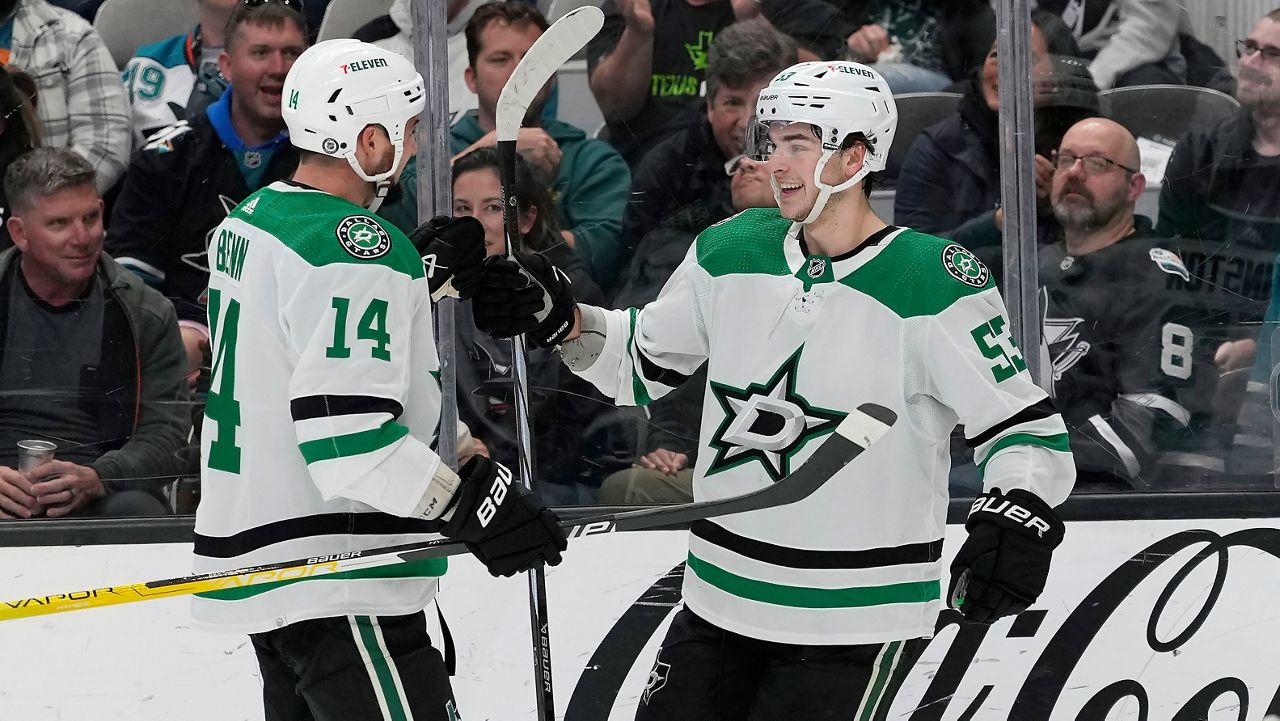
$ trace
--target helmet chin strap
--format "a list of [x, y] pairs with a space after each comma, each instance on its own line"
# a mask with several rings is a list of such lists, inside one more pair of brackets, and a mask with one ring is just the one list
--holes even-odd
[[354, 152], [347, 155], [346, 159], [350, 166], [359, 177], [365, 181], [375, 183], [375, 196], [366, 207], [370, 212], [375, 212], [380, 208], [388, 193], [391, 185], [391, 179], [399, 165], [403, 156], [404, 146], [403, 140], [393, 143], [394, 150], [393, 161], [389, 170], [370, 176], [363, 168]]
[[[819, 191], [813, 207], [806, 217], [802, 220], [800, 224], [809, 224], [816, 221], [833, 193], [840, 192], [851, 188], [869, 174], [870, 170], [864, 164], [851, 178], [835, 186], [827, 184], [820, 179], [828, 161], [835, 154], [835, 150], [828, 149], [824, 151], [814, 170], [814, 182]], [[774, 180], [775, 197], [778, 197], [778, 185]]]

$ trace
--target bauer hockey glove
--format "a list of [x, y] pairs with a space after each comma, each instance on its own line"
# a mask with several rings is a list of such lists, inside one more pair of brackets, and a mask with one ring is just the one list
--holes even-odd
[[966, 525], [968, 537], [950, 566], [951, 578], [948, 596], [951, 605], [969, 621], [989, 624], [1003, 617], [1020, 613], [1034, 603], [1044, 588], [1049, 570], [1052, 552], [1063, 540], [1065, 527], [1048, 505], [1032, 493], [1016, 489], [1004, 495], [996, 488], [974, 500]]
[[478, 327], [497, 337], [510, 337], [524, 332], [532, 346], [544, 348], [559, 345], [572, 330], [577, 305], [572, 290], [572, 283], [565, 273], [540, 254], [517, 254], [515, 262], [502, 258], [486, 259], [484, 287], [472, 305]]
[[461, 483], [456, 492], [457, 501], [442, 534], [464, 542], [473, 555], [482, 561], [493, 576], [509, 576], [544, 564], [557, 565], [568, 543], [554, 513], [546, 508], [538, 496], [529, 492], [513, 479], [511, 471], [504, 466], [478, 454], [472, 457], [459, 471]]
[[422, 257], [433, 303], [445, 297], [471, 298], [481, 285], [485, 255], [484, 230], [479, 221], [472, 217], [435, 216], [417, 228], [408, 236]]

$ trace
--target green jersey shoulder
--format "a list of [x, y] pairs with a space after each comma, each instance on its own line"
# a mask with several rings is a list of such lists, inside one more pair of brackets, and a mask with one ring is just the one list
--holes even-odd
[[839, 283], [871, 296], [902, 318], [938, 314], [959, 300], [995, 287], [994, 280], [989, 270], [971, 251], [952, 241], [905, 228], [890, 240], [873, 259], [842, 278]]
[[234, 209], [229, 216], [240, 220], [274, 237], [313, 267], [340, 263], [382, 266], [416, 278], [424, 277], [422, 262], [412, 243], [398, 228], [365, 209], [346, 200], [326, 193], [302, 189], [285, 189], [269, 186], [253, 193]]
[[711, 226], [698, 235], [696, 242], [697, 263], [712, 277], [733, 274], [790, 275], [790, 271], [784, 253], [784, 242], [792, 222], [782, 217], [776, 208], [747, 209]]

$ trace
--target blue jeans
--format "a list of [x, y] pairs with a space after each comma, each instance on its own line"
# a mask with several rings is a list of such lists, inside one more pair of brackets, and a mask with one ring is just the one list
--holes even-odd
[[921, 67], [903, 63], [890, 62], [892, 63], [875, 63], [870, 66], [882, 75], [894, 95], [911, 93], [936, 92], [944, 90], [954, 82], [947, 76], [941, 73]]

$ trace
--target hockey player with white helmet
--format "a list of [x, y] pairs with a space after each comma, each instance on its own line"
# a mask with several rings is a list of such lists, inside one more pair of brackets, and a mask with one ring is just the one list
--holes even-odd
[[[214, 231], [210, 244], [209, 323], [214, 360], [202, 439], [202, 497], [196, 519], [195, 571], [214, 572], [299, 558], [349, 558], [369, 549], [420, 541], [438, 533], [463, 541], [494, 575], [509, 575], [558, 560], [566, 542], [554, 516], [498, 463], [475, 455], [455, 474], [435, 452], [441, 399], [430, 303], [448, 294], [469, 299], [483, 282], [483, 229], [475, 219], [432, 219], [408, 237], [372, 213], [416, 150], [412, 134], [426, 100], [423, 79], [404, 57], [353, 39], [320, 43], [300, 55], [285, 80], [282, 113], [301, 159], [292, 180], [273, 183], [251, 195]], [[443, 558], [382, 568], [203, 593], [193, 602], [193, 616], [203, 624], [250, 634], [261, 669], [266, 719], [415, 719], [445, 721], [458, 718], [444, 660], [431, 645], [423, 612], [447, 566]]]
[[[525, 332], [535, 344], [559, 344], [566, 365], [622, 404], [642, 404], [665, 394], [706, 363], [708, 379], [694, 480], [695, 501], [738, 495], [771, 484], [805, 462], [821, 438], [862, 402], [875, 402], [896, 411], [900, 421], [884, 438], [809, 497], [793, 504], [693, 523], [683, 584], [684, 606], [674, 617], [640, 701], [636, 719], [693, 721], [763, 719], [884, 719], [898, 686], [934, 629], [944, 599], [970, 620], [984, 624], [1028, 608], [1044, 588], [1052, 553], [1065, 531], [1051, 508], [1067, 498], [1076, 475], [1062, 418], [1027, 373], [989, 270], [961, 245], [881, 221], [867, 204], [866, 176], [883, 168], [898, 120], [890, 89], [873, 69], [851, 62], [800, 63], [780, 73], [758, 96], [750, 141], [772, 180], [778, 208], [747, 210], [702, 232], [655, 302], [640, 309], [611, 310], [575, 303], [570, 287], [538, 257], [520, 257], [519, 264], [538, 282], [522, 293], [543, 295], [543, 311], [536, 319], [498, 312], [486, 289], [472, 301], [497, 335]], [[945, 598], [941, 552], [947, 510], [950, 433], [959, 423], [973, 449], [984, 489], [968, 519], [969, 536], [955, 557]]]

